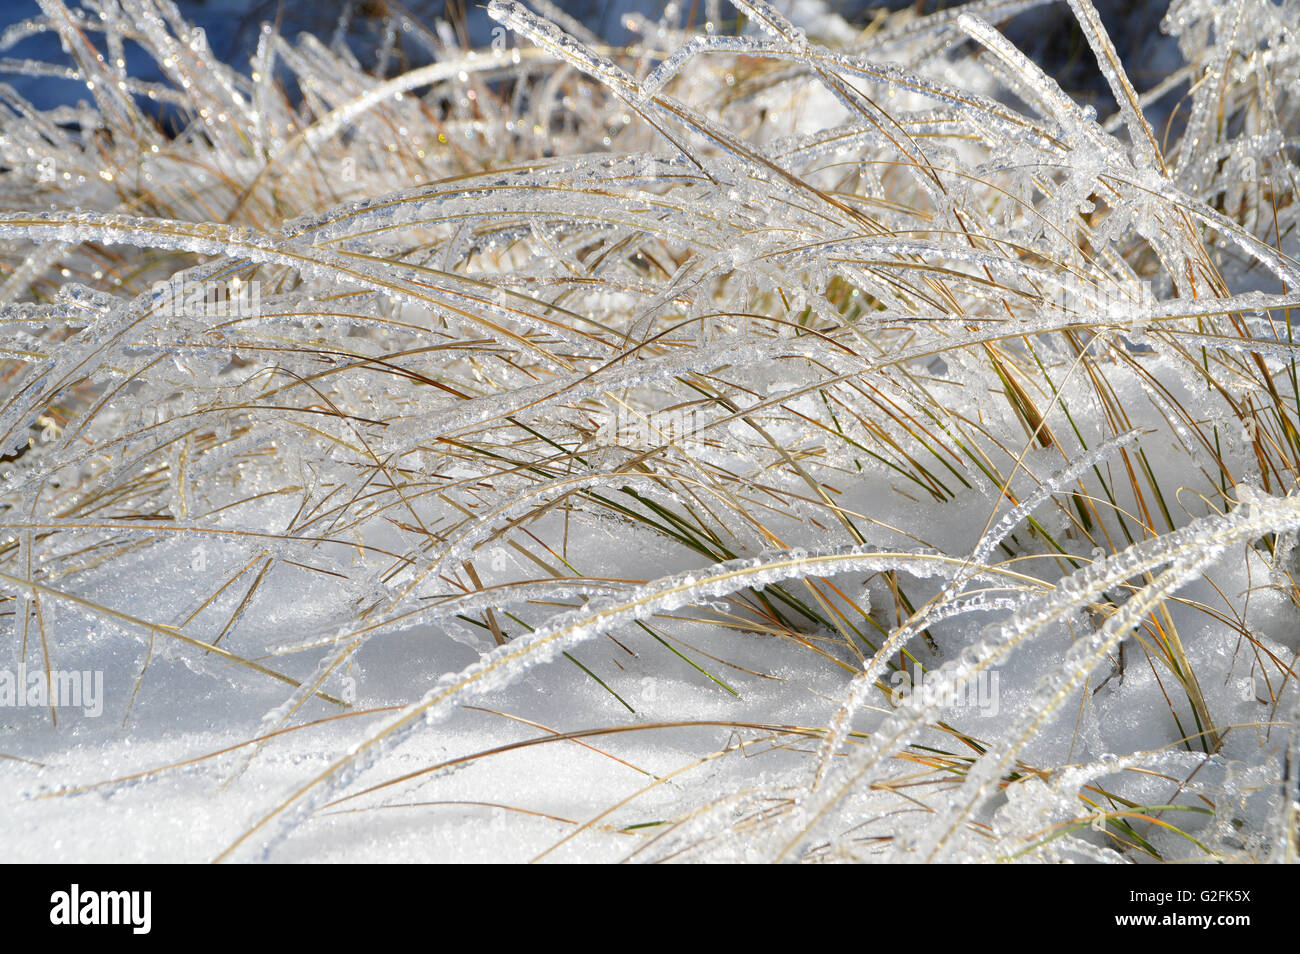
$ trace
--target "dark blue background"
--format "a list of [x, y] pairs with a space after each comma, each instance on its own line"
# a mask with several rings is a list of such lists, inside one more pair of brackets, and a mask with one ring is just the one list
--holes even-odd
[[[383, 33], [383, 12], [398, 7], [389, 0], [309, 0], [180, 0], [177, 4], [185, 18], [205, 29], [210, 45], [220, 58], [244, 69], [255, 46], [261, 21], [279, 22], [282, 34], [291, 38], [306, 30], [330, 43], [342, 12], [350, 6], [354, 13], [346, 41], [363, 64], [373, 64]], [[1013, 41], [1047, 69], [1069, 93], [1094, 104], [1103, 116], [1115, 106], [1066, 4], [1054, 3], [1025, 13], [999, 25]], [[1160, 34], [1159, 23], [1167, 4], [1162, 0], [1096, 0], [1100, 12], [1139, 90], [1151, 87], [1181, 62], [1173, 39]], [[622, 15], [631, 10], [657, 16], [663, 5], [662, 0], [555, 0], [559, 6], [613, 43], [624, 43], [630, 38], [622, 25]], [[411, 0], [403, 8], [431, 28], [438, 17], [463, 25], [472, 44], [487, 45], [494, 25], [486, 16], [483, 0]], [[10, 82], [21, 94], [42, 109], [87, 98], [86, 91], [73, 81], [0, 74], [0, 81]], [[917, 7], [916, 0], [830, 0], [829, 6], [855, 25], [866, 24], [875, 8]], [[67, 63], [56, 37], [46, 34], [24, 40], [0, 56]], [[430, 61], [432, 55], [426, 45], [407, 37], [388, 73]], [[7, 26], [40, 13], [36, 0], [0, 0], [0, 26]], [[146, 80], [162, 78], [149, 58], [128, 43], [128, 69]], [[955, 5], [947, 0], [922, 0], [926, 11]], [[723, 0], [724, 17], [732, 15], [733, 8]], [[682, 0], [682, 11], [691, 11], [691, 0]], [[697, 18], [703, 18], [703, 0], [698, 0]]]

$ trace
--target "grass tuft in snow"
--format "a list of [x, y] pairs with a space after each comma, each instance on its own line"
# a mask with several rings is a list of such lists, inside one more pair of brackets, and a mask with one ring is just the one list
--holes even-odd
[[[479, 851], [657, 860], [1295, 860], [1295, 803], [1282, 767], [1296, 758], [1300, 393], [1291, 315], [1299, 305], [1295, 191], [1300, 47], [1294, 5], [1176, 1], [1165, 21], [1187, 62], [1152, 92], [1137, 91], [1089, 0], [1069, 2], [1119, 110], [1101, 123], [992, 25], [1037, 3], [984, 0], [928, 16], [900, 12], [859, 31], [828, 14], [797, 24], [764, 0], [640, 21], [635, 45], [610, 49], [553, 9], [492, 0], [488, 14], [509, 32], [477, 51], [396, 12], [388, 26], [426, 46], [431, 63], [393, 76], [309, 35], [290, 42], [267, 25], [247, 70], [222, 63], [166, 0], [40, 0], [41, 14], [0, 38], [56, 33], [64, 62], [4, 61], [9, 73], [61, 72], [87, 88], [82, 104], [43, 112], [0, 86], [0, 541], [0, 611], [7, 666], [40, 674], [107, 669], [106, 718], [96, 723], [52, 704], [7, 708], [0, 750], [48, 789], [27, 837], [60, 823], [66, 795], [199, 773], [235, 815], [194, 850], [223, 860], [318, 848], [355, 856], [407, 829], [446, 838], [449, 807], [510, 820]], [[153, 762], [91, 773], [87, 754], [166, 733], [185, 726]], [[537, 749], [528, 792], [491, 768]], [[127, 72], [125, 50], [157, 62], [163, 83]], [[162, 103], [183, 117], [172, 129], [155, 119]]]

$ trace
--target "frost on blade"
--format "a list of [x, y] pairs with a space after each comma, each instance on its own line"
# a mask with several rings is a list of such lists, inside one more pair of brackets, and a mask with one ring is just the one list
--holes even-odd
[[580, 43], [550, 22], [534, 16], [521, 4], [512, 0], [490, 0], [487, 13], [495, 20], [527, 37], [542, 48], [627, 95], [634, 95], [638, 84], [631, 76], [607, 58]]
[[[1169, 568], [1131, 599], [1090, 636], [1074, 646], [1065, 662], [1045, 674], [1036, 689], [1033, 700], [995, 750], [981, 756], [967, 774], [960, 795], [920, 834], [909, 838], [898, 850], [899, 855], [933, 860], [995, 785], [1015, 754], [1067, 699], [1074, 688], [1092, 672], [1108, 649], [1171, 593], [1199, 575], [1235, 540], [1251, 540], [1269, 531], [1285, 531], [1300, 525], [1300, 498], [1290, 497], [1244, 508], [1228, 518], [1206, 518], [1166, 539], [1156, 539], [1064, 579], [1055, 591], [1029, 603], [944, 673], [949, 682], [958, 683], [995, 664], [998, 658], [1042, 636], [1062, 615], [1083, 606], [1119, 581], [1168, 563]], [[783, 845], [782, 853], [800, 850], [812, 835], [826, 825], [831, 807], [845, 796], [844, 780], [858, 777], [885, 754], [919, 730], [939, 706], [932, 704], [904, 708], [883, 723], [868, 743], [857, 748], [846, 761], [837, 765], [820, 789], [786, 824], [793, 837]]]
[[[508, 849], [519, 859], [1237, 861], [1294, 854], [1291, 773], [1281, 756], [1300, 621], [1295, 510], [1300, 453], [1294, 312], [1300, 305], [1300, 208], [1294, 200], [1300, 55], [1290, 6], [1179, 0], [1164, 21], [1185, 62], [1152, 79], [1085, 0], [1071, 5], [1118, 108], [1077, 102], [1050, 51], [1016, 48], [1011, 20], [1038, 0], [992, 0], [849, 22], [819, 0], [676, 3], [628, 18], [613, 41], [551, 3], [491, 2], [484, 49], [465, 46], [457, 25], [386, 5], [352, 5], [323, 38], [260, 24], [250, 61], [233, 63], [170, 2], [44, 0], [0, 42], [0, 261], [0, 669], [104, 671], [114, 688], [98, 721], [46, 705], [6, 708], [5, 780], [49, 764], [36, 786], [150, 798], [152, 816], [239, 820], [184, 839], [195, 860], [315, 852], [327, 800], [348, 798], [339, 856], [368, 858], [379, 806], [492, 801], [505, 834], [469, 845], [447, 806], [419, 817], [438, 861]], [[41, 824], [14, 834], [17, 856], [67, 816], [55, 797], [22, 804]], [[30, 90], [56, 78], [75, 101], [44, 109]], [[177, 843], [142, 830], [133, 851]], [[49, 63], [25, 54], [43, 36]]]

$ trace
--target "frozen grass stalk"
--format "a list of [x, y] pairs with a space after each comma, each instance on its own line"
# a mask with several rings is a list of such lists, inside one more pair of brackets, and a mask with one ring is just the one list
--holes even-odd
[[[249, 66], [226, 64], [165, 0], [40, 0], [40, 14], [0, 38], [6, 49], [39, 32], [62, 41], [59, 62], [2, 61], [8, 74], [63, 75], [83, 85], [82, 103], [43, 111], [0, 84], [0, 628], [6, 671], [106, 673], [103, 719], [0, 699], [2, 788], [21, 854], [92, 809], [72, 794], [107, 789], [155, 806], [144, 826], [198, 813], [212, 819], [185, 842], [194, 859], [369, 857], [751, 860], [1285, 861], [1295, 859], [1300, 389], [1291, 319], [1298, 295], [1296, 172], [1300, 71], [1297, 5], [1175, 1], [1165, 21], [1186, 63], [1155, 89], [1139, 89], [1090, 0], [1068, 0], [1116, 110], [1101, 121], [994, 26], [1041, 3], [982, 0], [932, 15], [892, 14], [861, 33], [818, 5], [747, 0], [630, 19], [634, 43], [613, 48], [551, 4], [492, 0], [493, 43], [465, 49], [455, 27], [388, 13], [374, 57], [308, 36], [291, 41], [265, 25]], [[162, 82], [132, 76], [126, 50], [155, 60]], [[415, 36], [433, 62], [409, 64], [396, 37]]]

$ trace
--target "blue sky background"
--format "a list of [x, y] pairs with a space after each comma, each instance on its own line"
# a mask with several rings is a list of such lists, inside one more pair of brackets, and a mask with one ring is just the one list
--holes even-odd
[[[341, 0], [177, 0], [183, 15], [206, 31], [210, 45], [221, 59], [243, 67], [254, 49], [260, 22], [280, 20], [281, 32], [290, 38], [305, 30], [330, 41], [347, 2]], [[1094, 103], [1103, 115], [1114, 105], [1065, 3], [1055, 3], [1026, 13], [1000, 25], [1016, 43], [1055, 76], [1069, 93]], [[1096, 0], [1097, 6], [1139, 88], [1151, 87], [1180, 61], [1174, 41], [1159, 32], [1159, 23], [1166, 6], [1164, 0]], [[629, 39], [621, 24], [622, 16], [631, 9], [654, 15], [662, 9], [663, 0], [555, 0], [556, 4], [615, 44]], [[420, 21], [431, 26], [439, 16], [466, 23], [471, 42], [484, 46], [490, 39], [493, 23], [487, 18], [483, 0], [408, 0], [405, 7]], [[85, 90], [73, 81], [7, 75], [0, 75], [40, 109], [85, 98]], [[357, 0], [348, 42], [364, 64], [371, 61], [383, 34], [380, 18], [366, 15], [383, 9], [388, 0]], [[2, 57], [61, 63], [66, 61], [54, 35], [33, 36], [0, 53]], [[914, 0], [829, 0], [829, 5], [852, 23], [866, 23], [875, 7], [913, 7]], [[40, 14], [37, 0], [0, 0], [0, 28]], [[142, 78], [161, 79], [153, 63], [138, 51], [128, 58], [128, 69]], [[429, 51], [419, 43], [408, 41], [403, 50], [413, 64], [428, 62]], [[926, 10], [954, 5], [946, 0], [924, 0]], [[690, 0], [682, 0], [682, 10], [690, 10]], [[703, 0], [697, 0], [702, 15]]]

